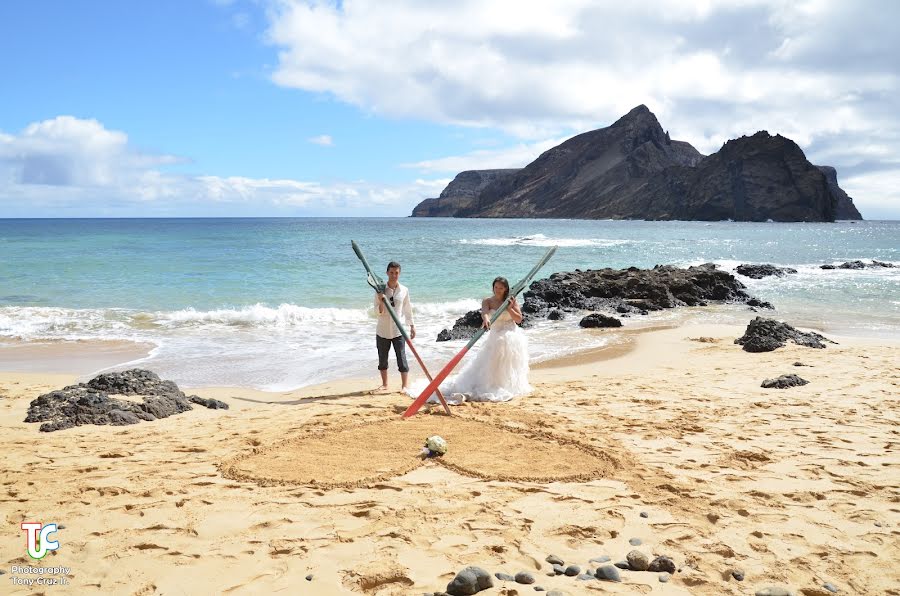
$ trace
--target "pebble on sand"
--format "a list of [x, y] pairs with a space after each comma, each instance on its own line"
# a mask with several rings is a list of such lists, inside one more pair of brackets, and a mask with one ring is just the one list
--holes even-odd
[[648, 518], [649, 516], [648, 512], [644, 511], [643, 511], [639, 514], [641, 518]]
[[515, 581], [515, 577], [511, 575], [506, 573], [498, 572], [496, 574], [495, 572], [495, 576], [498, 580], [505, 581]]
[[545, 561], [552, 565], [563, 565], [565, 564], [563, 560], [559, 557], [551, 554], [546, 557]]
[[567, 576], [573, 577], [579, 575], [581, 572], [581, 568], [576, 565], [570, 565], [565, 569], [564, 574]]
[[658, 576], [659, 582], [663, 583], [667, 583], [671, 577], [671, 574], [667, 572], [663, 572]]
[[446, 592], [452, 596], [468, 596], [489, 588], [494, 586], [493, 579], [488, 572], [481, 568], [474, 566], [463, 568], [447, 586]]
[[641, 551], [637, 550], [633, 550], [628, 553], [626, 558], [630, 568], [636, 571], [644, 571], [648, 570], [650, 562], [649, 556]]
[[604, 565], [596, 570], [595, 574], [597, 579], [608, 581], [621, 582], [621, 577], [617, 568], [612, 565]]
[[591, 563], [603, 563], [608, 562], [611, 560], [609, 556], [605, 555], [599, 557], [593, 558], [588, 561]]
[[673, 560], [667, 556], [658, 556], [652, 560], [649, 565], [648, 570], [652, 572], [662, 572], [675, 573], [676, 569], [676, 566]]
[[840, 590], [837, 587], [830, 583], [826, 583], [823, 585], [823, 589], [824, 588], [830, 592], [835, 593], [836, 593]]
[[743, 571], [734, 569], [736, 570], [732, 570], [731, 575], [736, 581], [743, 581], [745, 576]]
[[629, 540], [629, 544], [633, 546], [639, 546], [642, 544], [642, 540], [639, 538], [632, 538]]
[[314, 577], [313, 574], [309, 574], [304, 578], [308, 581], [312, 581], [313, 577]]
[[522, 571], [516, 574], [514, 579], [517, 583], [524, 584], [534, 584], [535, 580], [534, 576], [530, 573]]

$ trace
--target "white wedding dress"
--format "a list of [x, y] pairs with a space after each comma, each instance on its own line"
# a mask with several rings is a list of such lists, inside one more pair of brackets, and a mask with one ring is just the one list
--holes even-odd
[[[508, 401], [514, 397], [529, 393], [532, 389], [528, 382], [529, 364], [527, 337], [514, 321], [507, 309], [497, 319], [486, 334], [479, 350], [472, 359], [465, 363], [459, 374], [446, 380], [440, 387], [441, 391], [448, 403], [457, 405], [465, 401], [502, 402]], [[431, 403], [438, 402], [435, 394], [427, 400]], [[425, 389], [424, 384], [416, 395]], [[488, 315], [492, 316], [494, 311], [489, 311]]]

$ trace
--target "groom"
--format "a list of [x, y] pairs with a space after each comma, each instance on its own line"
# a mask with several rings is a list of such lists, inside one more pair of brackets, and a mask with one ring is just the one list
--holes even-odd
[[392, 345], [401, 377], [402, 390], [406, 390], [408, 386], [408, 374], [409, 368], [406, 357], [404, 338], [385, 307], [386, 299], [394, 309], [402, 323], [408, 326], [410, 338], [414, 339], [416, 334], [408, 288], [399, 283], [401, 268], [399, 263], [392, 261], [387, 265], [386, 272], [388, 279], [384, 293], [376, 293], [375, 300], [375, 308], [378, 316], [376, 330], [376, 343], [379, 361], [378, 366], [381, 378], [382, 384], [378, 391], [388, 391], [388, 356]]

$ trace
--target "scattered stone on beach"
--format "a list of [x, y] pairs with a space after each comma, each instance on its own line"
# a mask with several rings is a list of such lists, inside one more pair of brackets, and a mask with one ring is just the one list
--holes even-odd
[[663, 583], [667, 583], [670, 579], [671, 578], [671, 574], [667, 572], [664, 572], [659, 574], [658, 578], [659, 582]]
[[547, 596], [565, 596], [565, 593], [560, 591], [554, 590], [547, 592]]
[[594, 574], [589, 572], [586, 572], [579, 575], [578, 575], [576, 579], [582, 581], [586, 581], [595, 579], [595, 575]]
[[667, 556], [656, 556], [649, 564], [648, 571], [655, 572], [666, 572], [674, 574], [676, 571], [676, 566], [673, 560]]
[[211, 398], [202, 398], [198, 396], [193, 395], [188, 398], [191, 402], [205, 407], [209, 409], [229, 409], [229, 405], [224, 402]]
[[446, 592], [452, 596], [467, 596], [478, 593], [480, 591], [493, 587], [494, 584], [493, 579], [488, 572], [481, 568], [476, 566], [469, 566], [460, 571], [447, 586]]
[[535, 578], [531, 573], [522, 571], [517, 573], [514, 578], [517, 583], [524, 584], [535, 584]]
[[564, 313], [558, 309], [553, 309], [547, 314], [547, 319], [552, 320], [562, 320], [566, 317]]
[[734, 344], [742, 344], [745, 352], [761, 352], [772, 351], [785, 345], [786, 341], [790, 340], [799, 345], [814, 348], [825, 348], [825, 342], [837, 344], [819, 334], [812, 332], [801, 332], [790, 325], [773, 319], [756, 317], [748, 325], [743, 336], [734, 340]]
[[808, 365], [798, 361], [797, 361], [793, 363], [793, 366], [798, 367], [812, 367], [812, 365]]
[[714, 524], [720, 519], [720, 515], [710, 512], [706, 516], [709, 521]]
[[621, 582], [621, 577], [618, 569], [612, 565], [603, 565], [596, 570], [595, 575], [597, 579], [606, 581]]
[[831, 583], [825, 583], [822, 587], [832, 593], [836, 593], [839, 592], [839, 589]]
[[543, 592], [547, 590], [541, 586], [535, 586], [533, 587], [534, 591]]
[[612, 317], [597, 313], [594, 313], [583, 317], [579, 323], [580, 328], [614, 328], [623, 326], [621, 320]]
[[643, 511], [639, 514], [641, 518], [648, 518], [649, 516], [649, 514], [645, 511]]
[[306, 581], [312, 581], [313, 579], [313, 574], [309, 574], [305, 577]]
[[613, 563], [615, 564], [614, 565], [614, 566], [620, 569], [626, 570], [630, 570], [631, 568], [628, 562], [624, 560]]
[[545, 561], [552, 565], [563, 565], [565, 564], [563, 560], [559, 557], [551, 554], [546, 557]]
[[[141, 369], [132, 369], [127, 371], [101, 374], [86, 383], [72, 385], [40, 396], [31, 402], [25, 422], [44, 422], [39, 429], [43, 432], [50, 432], [87, 424], [120, 426], [155, 420], [192, 410], [191, 402], [217, 409], [227, 409], [228, 405], [217, 400], [204, 400], [196, 396], [187, 397], [172, 381], [162, 380], [153, 372]], [[109, 394], [141, 396], [142, 402], [112, 398]]]
[[515, 577], [511, 575], [506, 573], [498, 572], [494, 574], [497, 579], [503, 581], [515, 581]]
[[573, 577], [578, 575], [582, 572], [580, 566], [576, 565], [570, 565], [565, 569], [564, 574], [567, 576]]
[[563, 575], [565, 572], [565, 568], [560, 564], [553, 564], [552, 568], [555, 575]]
[[787, 375], [782, 375], [776, 378], [764, 380], [761, 385], [762, 388], [774, 388], [783, 389], [798, 386], [803, 386], [810, 382], [794, 374], [785, 374]]
[[631, 569], [637, 571], [644, 571], [648, 570], [650, 562], [649, 556], [640, 550], [632, 550], [627, 554], [626, 559], [630, 568]]
[[743, 581], [745, 576], [743, 571], [735, 569], [731, 571], [731, 575], [735, 580], [740, 582]]
[[603, 563], [608, 562], [611, 560], [609, 556], [605, 555], [599, 557], [593, 558], [588, 561], [591, 563]]
[[636, 537], [629, 539], [629, 544], [632, 546], [639, 546], [642, 544], [642, 540], [639, 538]]
[[795, 596], [794, 592], [788, 588], [781, 586], [770, 586], [759, 590], [755, 591], [755, 596]]
[[782, 268], [769, 264], [742, 264], [737, 266], [736, 271], [738, 274], [755, 279], [760, 279], [764, 277], [771, 276], [783, 277], [787, 274], [796, 274], [798, 270], [787, 267]]

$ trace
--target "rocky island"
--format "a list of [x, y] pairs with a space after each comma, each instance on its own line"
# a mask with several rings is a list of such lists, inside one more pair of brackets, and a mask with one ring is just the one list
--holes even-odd
[[556, 218], [601, 219], [779, 221], [831, 222], [837, 219], [862, 219], [851, 198], [838, 186], [835, 168], [810, 164], [800, 147], [788, 138], [763, 131], [726, 142], [720, 150], [706, 157], [687, 142], [672, 140], [649, 109], [641, 104], [607, 128], [582, 133], [547, 151], [524, 168], [468, 171], [458, 174], [437, 198], [425, 199], [412, 211], [412, 217]]

